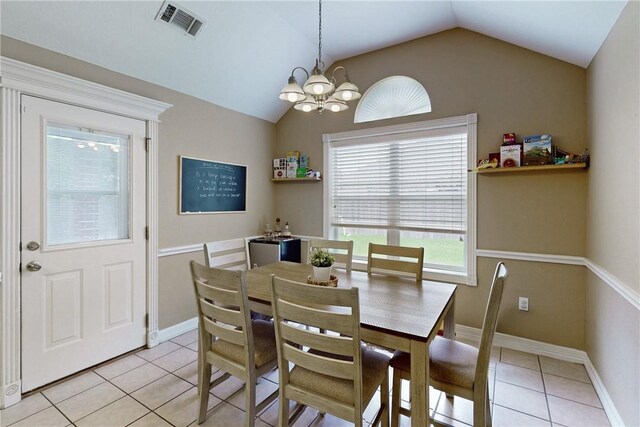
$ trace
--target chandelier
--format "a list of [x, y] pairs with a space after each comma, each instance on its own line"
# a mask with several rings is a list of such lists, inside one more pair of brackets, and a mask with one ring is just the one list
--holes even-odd
[[[330, 78], [325, 77], [323, 70], [325, 65], [322, 60], [322, 0], [319, 0], [319, 32], [318, 57], [311, 75], [302, 67], [297, 67], [293, 69], [287, 85], [281, 91], [279, 99], [294, 103], [294, 109], [306, 112], [315, 110], [320, 113], [326, 109], [335, 112], [344, 111], [348, 109], [347, 101], [355, 100], [361, 97], [356, 85], [350, 82], [348, 71], [344, 66], [335, 67]], [[302, 70], [306, 75], [307, 79], [302, 88], [298, 84], [294, 74], [298, 70]], [[336, 80], [335, 75], [338, 70], [343, 70], [345, 82], [336, 88]]]

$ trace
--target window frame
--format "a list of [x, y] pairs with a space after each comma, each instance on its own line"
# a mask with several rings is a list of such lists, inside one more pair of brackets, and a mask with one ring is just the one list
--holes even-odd
[[[332, 182], [331, 172], [331, 149], [332, 143], [346, 141], [352, 139], [369, 138], [379, 136], [387, 136], [404, 133], [435, 130], [463, 126], [467, 126], [467, 243], [465, 253], [465, 262], [466, 272], [458, 273], [431, 268], [424, 266], [423, 277], [428, 280], [444, 281], [473, 286], [477, 286], [477, 262], [476, 258], [477, 244], [477, 175], [472, 172], [477, 162], [477, 113], [472, 113], [466, 115], [404, 124], [379, 127], [328, 134], [323, 134], [323, 234], [326, 238], [330, 235], [331, 209], [330, 191]], [[366, 270], [366, 263], [354, 260], [353, 268], [359, 270]]]

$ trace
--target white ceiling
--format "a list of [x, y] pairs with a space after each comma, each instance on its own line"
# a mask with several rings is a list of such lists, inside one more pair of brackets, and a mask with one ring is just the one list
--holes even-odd
[[[277, 121], [291, 105], [276, 98], [294, 67], [312, 68], [317, 54], [317, 0], [276, 1], [176, 1], [207, 22], [196, 39], [188, 37], [154, 20], [163, 1], [15, 1], [1, 0], [0, 5], [0, 32], [5, 35], [206, 100], [218, 105], [273, 122]], [[626, 0], [572, 1], [409, 1], [323, 0], [323, 60], [328, 66], [335, 61], [456, 27], [472, 30], [584, 67], [588, 66], [626, 4]]]

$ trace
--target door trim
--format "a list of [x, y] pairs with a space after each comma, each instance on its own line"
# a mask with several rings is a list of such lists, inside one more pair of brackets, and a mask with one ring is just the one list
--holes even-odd
[[19, 248], [21, 227], [20, 216], [20, 175], [20, 160], [21, 138], [20, 131], [21, 95], [30, 95], [146, 121], [146, 136], [150, 142], [147, 157], [147, 225], [149, 229], [146, 258], [147, 270], [147, 312], [149, 316], [147, 331], [147, 347], [158, 345], [158, 141], [158, 115], [170, 108], [169, 104], [122, 91], [0, 56], [0, 100], [2, 107], [0, 124], [2, 139], [0, 173], [2, 180], [0, 215], [0, 233], [3, 237], [0, 255], [0, 291], [2, 298], [0, 309], [2, 328], [0, 335], [0, 410], [21, 401], [21, 290], [19, 266], [20, 258]]

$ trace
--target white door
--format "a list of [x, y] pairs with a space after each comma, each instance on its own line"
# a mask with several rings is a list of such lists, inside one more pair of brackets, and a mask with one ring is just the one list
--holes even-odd
[[22, 189], [22, 296], [22, 392], [28, 391], [143, 345], [146, 341], [145, 308], [146, 291], [145, 188], [145, 122], [33, 97], [23, 96], [21, 177]]

